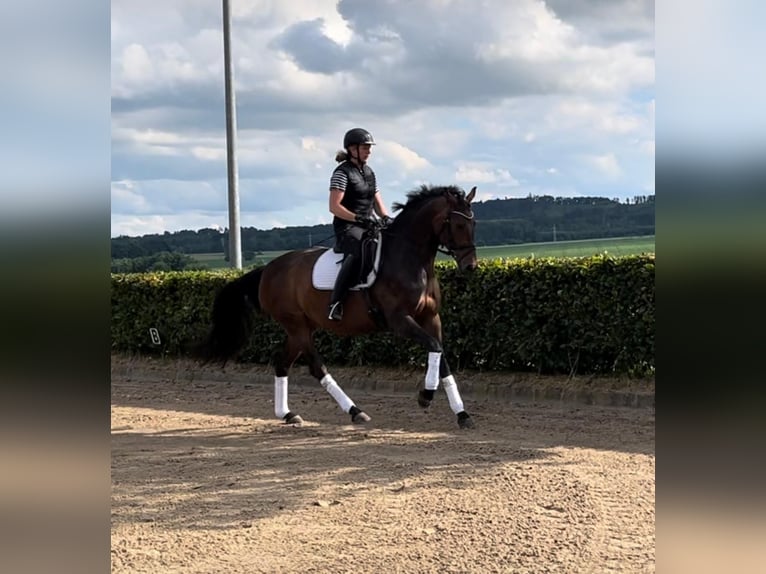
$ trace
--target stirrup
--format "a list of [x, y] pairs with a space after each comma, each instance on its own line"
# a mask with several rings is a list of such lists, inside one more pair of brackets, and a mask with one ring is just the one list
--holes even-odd
[[330, 307], [328, 318], [329, 320], [338, 321], [342, 320], [343, 312], [343, 307], [341, 302], [335, 302]]

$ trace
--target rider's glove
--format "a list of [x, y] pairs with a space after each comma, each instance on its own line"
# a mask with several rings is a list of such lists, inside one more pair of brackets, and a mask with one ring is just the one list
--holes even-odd
[[376, 220], [368, 215], [360, 214], [355, 215], [355, 222], [361, 226], [367, 229], [373, 229], [376, 225]]

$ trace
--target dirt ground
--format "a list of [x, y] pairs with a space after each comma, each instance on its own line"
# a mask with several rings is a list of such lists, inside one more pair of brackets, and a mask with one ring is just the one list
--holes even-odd
[[655, 572], [655, 462], [653, 409], [594, 406], [558, 401], [499, 400], [495, 395], [463, 394], [477, 428], [461, 431], [441, 389], [427, 412], [417, 406], [414, 386], [409, 393], [346, 387], [343, 374], [333, 373], [341, 386], [373, 419], [366, 427], [354, 426], [320, 385], [294, 384], [291, 376], [290, 408], [307, 419], [301, 427], [286, 426], [273, 418], [273, 389], [264, 373], [254, 374], [250, 382], [202, 371], [179, 377], [178, 365], [122, 365], [112, 360], [112, 508], [111, 551], [112, 573], [433, 573]]

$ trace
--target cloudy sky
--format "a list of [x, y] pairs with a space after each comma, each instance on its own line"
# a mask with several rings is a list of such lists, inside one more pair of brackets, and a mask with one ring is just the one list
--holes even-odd
[[[377, 141], [371, 160], [387, 205], [403, 199], [407, 191], [422, 183], [477, 185], [479, 200], [546, 194], [557, 196], [594, 195], [623, 198], [654, 193], [655, 108], [654, 1], [644, 0], [232, 0], [232, 43], [237, 106], [239, 184], [242, 226], [264, 229], [329, 222], [328, 183], [345, 130], [358, 125], [370, 130]], [[111, 236], [145, 234], [228, 225], [222, 13], [220, 0], [111, 0], [111, 83], [112, 123]]]

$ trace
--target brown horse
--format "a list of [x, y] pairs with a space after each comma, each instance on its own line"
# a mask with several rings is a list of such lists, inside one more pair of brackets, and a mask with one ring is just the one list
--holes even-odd
[[[439, 314], [441, 299], [439, 284], [433, 269], [437, 251], [443, 251], [453, 256], [460, 270], [474, 270], [477, 265], [474, 237], [475, 220], [470, 204], [476, 193], [475, 186], [468, 195], [456, 186], [422, 186], [408, 194], [406, 204], [395, 203], [393, 209], [400, 212], [387, 228], [381, 230], [381, 251], [377, 278], [367, 292], [351, 291], [345, 301], [342, 321], [331, 321], [326, 317], [331, 290], [319, 290], [312, 285], [312, 268], [327, 248], [313, 248], [289, 252], [225, 285], [213, 303], [211, 332], [202, 348], [205, 359], [225, 361], [234, 356], [248, 340], [251, 327], [248, 302], [280, 323], [287, 335], [284, 347], [275, 357], [275, 415], [290, 424], [303, 422], [301, 417], [287, 408], [287, 379], [289, 370], [301, 353], [307, 357], [310, 372], [350, 416], [355, 424], [371, 420], [344, 392], [329, 373], [314, 345], [313, 335], [316, 330], [323, 329], [342, 335], [358, 335], [386, 329], [398, 335], [419, 342], [428, 351], [428, 365], [424, 387], [419, 393], [418, 402], [423, 408], [428, 407], [441, 380], [460, 428], [473, 427], [473, 421], [465, 410], [454, 378], [443, 354], [441, 320]], [[371, 305], [378, 313], [378, 321], [370, 312]]]

